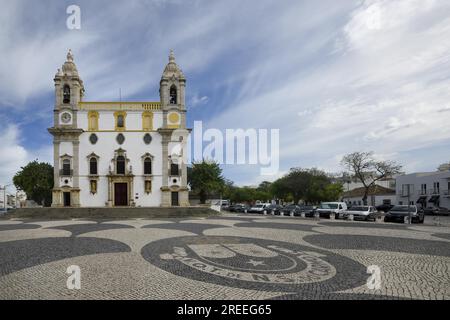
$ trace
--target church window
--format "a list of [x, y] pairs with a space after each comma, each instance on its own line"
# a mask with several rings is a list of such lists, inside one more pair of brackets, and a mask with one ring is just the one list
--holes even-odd
[[117, 118], [117, 127], [122, 128], [124, 127], [124, 117], [123, 115], [119, 115]]
[[144, 143], [148, 145], [149, 144], [151, 143], [152, 139], [151, 135], [147, 133], [146, 135], [145, 133], [143, 140], [144, 138]]
[[121, 145], [123, 144], [125, 140], [125, 136], [124, 135], [120, 133], [121, 134], [118, 134], [116, 139], [117, 143]]
[[120, 131], [124, 131], [126, 126], [126, 112], [122, 111], [118, 111], [114, 113], [115, 119], [115, 130]]
[[125, 174], [125, 157], [121, 156], [118, 156], [116, 160], [116, 174]]
[[89, 140], [91, 143], [92, 144], [96, 144], [98, 140], [98, 138], [96, 134], [91, 134], [89, 138]]
[[69, 104], [70, 102], [70, 87], [67, 85], [65, 85], [63, 89], [63, 103], [65, 104]]
[[170, 170], [171, 176], [178, 176], [179, 174], [179, 168], [178, 164], [174, 163], [171, 163], [171, 168]]
[[177, 104], [177, 89], [175, 85], [172, 85], [170, 89], [170, 104]]
[[152, 161], [150, 157], [146, 157], [148, 158], [145, 158], [144, 163], [144, 174], [147, 175], [151, 175], [152, 173]]
[[98, 163], [96, 158], [95, 157], [91, 157], [93, 158], [90, 158], [90, 174], [93, 175], [97, 175], [98, 173]]
[[64, 161], [63, 159], [63, 164], [62, 175], [65, 176], [71, 176], [71, 164], [70, 160], [66, 159]]

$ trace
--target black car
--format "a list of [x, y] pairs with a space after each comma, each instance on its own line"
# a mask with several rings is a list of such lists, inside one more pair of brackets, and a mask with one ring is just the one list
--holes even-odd
[[404, 222], [405, 218], [411, 216], [411, 222], [416, 223], [423, 223], [425, 214], [423, 209], [418, 209], [416, 205], [398, 205], [393, 207], [390, 211], [385, 214], [384, 221], [387, 222], [393, 221]]
[[296, 205], [286, 205], [282, 210], [282, 211], [284, 214], [285, 215], [291, 215], [292, 211], [294, 215], [294, 216], [302, 214], [301, 213], [301, 211], [300, 206]]
[[271, 204], [273, 205], [269, 205], [266, 209], [269, 214], [273, 213], [275, 215], [280, 215], [280, 212], [283, 210], [283, 206], [275, 204]]
[[303, 213], [304, 213], [306, 217], [314, 217], [314, 215], [316, 211], [316, 207], [312, 206], [308, 206], [304, 205], [303, 206], [299, 206], [300, 210], [300, 213], [298, 214], [294, 213], [295, 216], [300, 215]]
[[395, 205], [387, 204], [381, 204], [383, 205], [376, 206], [377, 211], [382, 212], [380, 211], [387, 213], [385, 212], [389, 212], [394, 206]]
[[428, 207], [424, 209], [424, 213], [427, 215], [442, 215], [449, 216], [449, 211], [447, 208], [439, 207]]
[[230, 213], [231, 212], [243, 213], [246, 212], [244, 211], [249, 209], [249, 206], [248, 206], [244, 204], [236, 204], [229, 207], [229, 209]]

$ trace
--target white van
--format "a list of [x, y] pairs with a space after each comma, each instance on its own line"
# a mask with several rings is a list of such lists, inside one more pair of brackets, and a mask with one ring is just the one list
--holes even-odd
[[347, 209], [347, 204], [344, 202], [322, 202], [318, 208], [317, 209], [317, 213], [318, 211], [320, 217], [325, 217], [330, 218], [330, 214], [333, 213], [335, 214], [335, 218], [338, 219], [344, 216], [344, 213]]

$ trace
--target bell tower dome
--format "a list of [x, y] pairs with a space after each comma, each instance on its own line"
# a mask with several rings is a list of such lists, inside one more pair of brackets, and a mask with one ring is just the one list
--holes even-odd
[[164, 113], [163, 123], [163, 127], [171, 129], [180, 128], [186, 128], [186, 119], [185, 114], [186, 110], [185, 103], [185, 95], [186, 79], [182, 71], [176, 63], [173, 50], [170, 50], [169, 61], [163, 72], [160, 83], [160, 97], [162, 109]]
[[[78, 105], [83, 99], [84, 93], [85, 91], [83, 82], [79, 75], [77, 68], [74, 62], [74, 57], [72, 51], [69, 49], [66, 60], [61, 69], [58, 70], [54, 77], [55, 89], [55, 107], [54, 114], [55, 112], [54, 126], [57, 127], [70, 123], [74, 126], [76, 126], [76, 121], [69, 121], [68, 120], [70, 116], [76, 117], [75, 114], [78, 109]], [[61, 113], [65, 110], [70, 112], [63, 114]]]

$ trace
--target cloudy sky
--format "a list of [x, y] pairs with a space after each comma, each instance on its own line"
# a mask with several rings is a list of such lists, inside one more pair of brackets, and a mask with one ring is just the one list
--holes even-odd
[[[159, 81], [170, 49], [174, 49], [178, 62], [188, 79], [187, 98], [189, 127], [193, 126], [194, 121], [203, 121], [203, 128], [257, 128], [280, 129], [280, 174], [295, 166], [316, 167], [335, 172], [342, 170], [338, 162], [345, 153], [362, 150], [374, 150], [380, 159], [398, 160], [406, 171], [432, 171], [440, 164], [450, 160], [450, 2], [437, 0], [394, 0], [378, 1], [344, 0], [340, 1], [264, 0], [218, 0], [40, 1], [0, 0], [0, 139], [0, 184], [10, 183], [12, 176], [21, 166], [34, 159], [51, 162], [52, 140], [46, 129], [51, 126], [54, 97], [52, 78], [63, 62], [68, 48], [73, 50], [77, 66], [86, 88], [86, 101], [117, 101], [120, 87], [123, 99], [157, 101]], [[224, 175], [239, 184], [254, 184], [273, 177], [261, 176], [259, 166], [226, 165]], [[66, 8], [73, 3], [81, 7], [81, 30], [68, 30]]]

